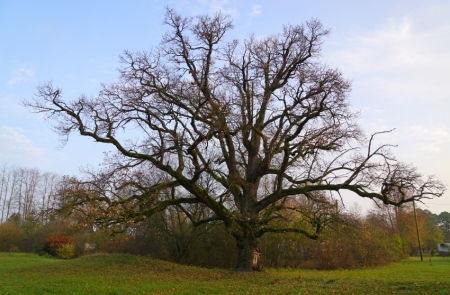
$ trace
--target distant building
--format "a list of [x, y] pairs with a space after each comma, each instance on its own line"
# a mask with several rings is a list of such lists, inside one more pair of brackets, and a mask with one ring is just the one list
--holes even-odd
[[438, 246], [439, 256], [450, 256], [450, 243], [439, 243]]

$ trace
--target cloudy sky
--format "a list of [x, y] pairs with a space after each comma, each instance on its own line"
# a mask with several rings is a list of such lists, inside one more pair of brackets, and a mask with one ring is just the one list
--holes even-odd
[[[323, 62], [340, 69], [352, 82], [351, 102], [354, 108], [361, 111], [360, 124], [369, 133], [396, 128], [393, 132], [379, 139], [399, 146], [393, 150], [398, 159], [413, 164], [425, 175], [435, 175], [450, 186], [450, 103], [450, 1], [394, 1], [353, 1], [221, 0], [211, 1], [203, 0], [167, 1], [158, 0], [88, 1], [29, 1], [1, 0], [0, 5], [0, 164], [14, 165], [71, 175], [79, 173], [79, 167], [89, 165], [98, 166], [107, 147], [86, 138], [72, 136], [65, 147], [61, 148], [57, 136], [40, 115], [31, 113], [20, 105], [20, 100], [32, 98], [39, 83], [52, 80], [55, 85], [62, 88], [65, 99], [77, 98], [80, 94], [95, 95], [100, 88], [100, 82], [112, 82], [117, 77], [118, 57], [124, 50], [137, 51], [148, 50], [159, 43], [161, 36], [166, 29], [162, 24], [165, 6], [172, 7], [185, 16], [222, 11], [232, 16], [235, 28], [230, 37], [242, 39], [252, 33], [259, 37], [280, 32], [283, 24], [299, 24], [312, 18], [318, 18], [331, 32], [323, 47]], [[422, 207], [436, 213], [450, 210], [450, 191], [444, 197], [427, 202]], [[359, 199], [347, 198], [347, 206]], [[368, 202], [360, 202], [363, 207], [370, 206]]]

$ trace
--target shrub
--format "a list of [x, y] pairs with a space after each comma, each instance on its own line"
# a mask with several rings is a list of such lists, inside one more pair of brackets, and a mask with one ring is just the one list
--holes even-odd
[[45, 239], [50, 236], [54, 236], [56, 233], [69, 236], [72, 236], [70, 229], [68, 228], [68, 224], [67, 220], [56, 219], [38, 228], [34, 231], [27, 237], [27, 241], [28, 249], [24, 250], [28, 252], [33, 251], [37, 253], [41, 251], [47, 251], [46, 246]]
[[306, 237], [297, 234], [291, 233], [280, 235], [276, 233], [269, 233], [263, 236], [261, 240], [261, 245], [264, 255], [264, 262], [267, 266], [278, 267], [295, 267], [319, 269], [337, 269], [341, 268], [345, 269], [376, 266], [386, 264], [402, 258], [403, 241], [399, 236], [395, 236], [385, 229], [370, 220], [351, 215], [343, 215], [344, 221], [339, 224], [332, 224], [322, 231], [320, 237], [316, 240], [311, 240]]
[[0, 252], [8, 252], [12, 250], [16, 251], [20, 250], [24, 240], [24, 233], [20, 226], [14, 223], [10, 222], [6, 222], [0, 225]]
[[45, 245], [44, 242], [39, 243], [35, 244], [34, 243], [33, 251], [34, 253], [38, 253], [45, 252], [46, 253], [45, 249]]
[[57, 250], [62, 247], [62, 246], [67, 244], [71, 244], [73, 240], [72, 237], [57, 234], [52, 236], [48, 236], [44, 241], [45, 245], [45, 251], [49, 254], [53, 256], [57, 256]]
[[63, 259], [69, 259], [73, 257], [75, 253], [75, 245], [71, 243], [69, 243], [63, 245], [56, 250], [57, 256]]
[[20, 251], [18, 247], [14, 245], [11, 245], [8, 251], [9, 252], [19, 252]]

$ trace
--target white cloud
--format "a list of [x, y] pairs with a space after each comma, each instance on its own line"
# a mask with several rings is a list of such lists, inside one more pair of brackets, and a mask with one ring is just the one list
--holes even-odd
[[[398, 128], [389, 133], [382, 134], [375, 139], [375, 147], [382, 143], [390, 143], [398, 146], [392, 149], [398, 160], [409, 163], [413, 163], [425, 175], [431, 175], [436, 174], [440, 176], [441, 180], [445, 183], [450, 183], [450, 175], [447, 168], [450, 163], [450, 154], [447, 153], [450, 149], [450, 128], [444, 124], [432, 123], [428, 123], [406, 126]], [[387, 126], [383, 129], [377, 126], [381, 130], [388, 130]]]
[[6, 83], [9, 85], [14, 85], [23, 82], [27, 81], [30, 77], [33, 77], [36, 71], [34, 68], [23, 67], [18, 69], [13, 70], [13, 73], [11, 79]]
[[16, 164], [22, 166], [42, 166], [46, 161], [44, 154], [44, 151], [34, 145], [34, 144], [28, 137], [24, 135], [22, 130], [18, 128], [14, 128], [6, 126], [0, 126], [0, 162], [7, 163]]
[[255, 17], [259, 15], [259, 13], [260, 15], [262, 11], [261, 9], [261, 5], [259, 4], [255, 4], [257, 5], [252, 5], [251, 10], [251, 12], [249, 14], [250, 17]]
[[225, 14], [229, 15], [233, 18], [237, 18], [239, 14], [238, 10], [233, 4], [234, 1], [226, 0], [198, 0], [198, 2], [208, 8], [208, 13], [213, 14], [219, 11], [220, 11]]
[[347, 46], [342, 51], [337, 53], [337, 56], [344, 59], [349, 68], [355, 73], [365, 73], [369, 71], [372, 73], [399, 68], [401, 66], [413, 66], [418, 64], [422, 64], [430, 57], [425, 54], [426, 49], [422, 39], [427, 39], [426, 37], [412, 31], [412, 20], [406, 16], [400, 23], [395, 23], [394, 20], [390, 19], [387, 26], [365, 35], [353, 36], [346, 42]]
[[378, 109], [369, 107], [364, 107], [363, 109], [359, 110], [361, 113], [370, 113], [381, 114], [385, 112], [386, 111], [382, 109]]
[[416, 126], [410, 127], [411, 136], [413, 136], [415, 141], [417, 141], [420, 145], [420, 150], [423, 152], [440, 153], [447, 150], [448, 146], [450, 142], [450, 133], [444, 128], [439, 126], [431, 127], [420, 125]]
[[253, 19], [257, 18], [262, 12], [262, 5], [258, 4], [255, 4], [250, 7], [250, 12], [247, 13], [247, 17], [244, 19], [246, 20], [245, 23], [241, 29], [251, 27], [253, 23]]
[[365, 86], [370, 93], [377, 93], [378, 97], [408, 101], [427, 98], [428, 100], [437, 101], [448, 100], [450, 91], [450, 85], [447, 80], [450, 75], [450, 25], [438, 25], [431, 28], [423, 19], [419, 21], [405, 15], [401, 21], [390, 19], [387, 24], [375, 31], [362, 35], [353, 36], [345, 40], [340, 40], [340, 49], [328, 54], [328, 61], [337, 65], [346, 74], [358, 81], [359, 85]]

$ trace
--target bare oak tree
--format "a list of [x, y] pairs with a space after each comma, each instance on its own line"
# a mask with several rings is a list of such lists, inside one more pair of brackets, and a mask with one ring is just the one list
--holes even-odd
[[[398, 162], [389, 152], [389, 145], [373, 146], [373, 136], [367, 140], [357, 124], [357, 114], [349, 108], [348, 96], [350, 85], [339, 70], [330, 68], [319, 62], [322, 42], [329, 33], [318, 20], [313, 19], [301, 25], [286, 25], [280, 34], [261, 38], [252, 36], [242, 42], [226, 39], [226, 33], [233, 28], [228, 18], [219, 13], [213, 16], [183, 17], [168, 8], [163, 22], [171, 28], [163, 37], [160, 45], [148, 52], [124, 52], [118, 82], [104, 87], [97, 97], [90, 98], [85, 96], [69, 101], [62, 100], [62, 90], [49, 83], [41, 84], [35, 99], [23, 103], [34, 111], [47, 114], [64, 141], [74, 132], [115, 147], [117, 154], [107, 157], [105, 171], [95, 175], [96, 193], [73, 195], [73, 205], [80, 207], [92, 202], [99, 213], [98, 220], [108, 225], [139, 221], [170, 206], [177, 206], [196, 225], [219, 220], [236, 239], [238, 251], [238, 271], [262, 268], [259, 238], [266, 232], [297, 232], [316, 239], [316, 233], [297, 228], [271, 228], [270, 221], [280, 217], [280, 211], [289, 208], [289, 199], [302, 194], [314, 201], [314, 192], [331, 192], [350, 191], [362, 197], [381, 201], [386, 204], [396, 205], [443, 195], [444, 186], [433, 177], [425, 179], [412, 167]], [[392, 192], [407, 190], [413, 193], [400, 199], [391, 198]], [[208, 214], [197, 214], [199, 206], [207, 209]]]

